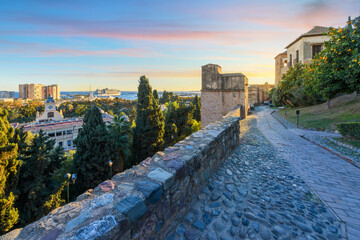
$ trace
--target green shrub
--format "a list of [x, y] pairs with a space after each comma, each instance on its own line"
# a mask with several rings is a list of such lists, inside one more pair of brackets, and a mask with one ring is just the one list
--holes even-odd
[[360, 122], [349, 122], [345, 123], [341, 123], [337, 124], [337, 128], [341, 135], [345, 137], [355, 138], [356, 139], [360, 139]]

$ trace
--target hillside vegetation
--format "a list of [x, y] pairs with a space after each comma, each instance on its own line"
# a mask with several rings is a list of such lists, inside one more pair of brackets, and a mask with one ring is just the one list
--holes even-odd
[[327, 109], [326, 103], [311, 106], [302, 108], [298, 108], [286, 109], [286, 115], [284, 110], [278, 112], [281, 116], [287, 119], [296, 124], [296, 110], [300, 110], [300, 125], [306, 128], [310, 129], [315, 128], [319, 130], [336, 130], [336, 124], [343, 122], [360, 122], [360, 96], [353, 95], [346, 95], [335, 98], [331, 100], [331, 109]]

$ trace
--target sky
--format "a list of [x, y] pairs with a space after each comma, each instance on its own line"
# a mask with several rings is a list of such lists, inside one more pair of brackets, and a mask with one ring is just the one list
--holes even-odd
[[122, 91], [137, 91], [139, 76], [146, 75], [150, 80], [150, 84], [157, 90], [197, 91], [201, 89], [201, 66], [211, 63], [221, 65], [223, 73], [240, 72], [246, 75], [251, 83], [274, 83], [274, 57], [298, 36], [308, 31], [315, 25], [336, 27], [344, 26], [349, 16], [353, 18], [360, 15], [360, 0], [279, 0], [275, 1], [211, 0], [184, 0], [180, 1], [164, 0], [137, 0], [133, 1], [113, 0], [63, 0], [59, 1], [39, 0], [0, 0], [0, 90], [18, 91], [18, 85], [22, 83], [59, 84], [61, 91], [78, 91], [101, 88], [116, 88]]

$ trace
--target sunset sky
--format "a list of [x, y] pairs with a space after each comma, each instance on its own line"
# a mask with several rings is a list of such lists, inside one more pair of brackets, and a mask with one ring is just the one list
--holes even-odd
[[224, 72], [243, 72], [249, 79], [250, 83], [274, 82], [274, 56], [285, 50], [284, 47], [298, 36], [311, 29], [315, 25], [336, 27], [345, 25], [348, 16], [355, 17], [360, 15], [360, 5], [358, 0], [276, 1], [244, 1], [240, 0], [226, 1], [198, 0], [184, 1], [158, 0], [112, 1], [108, 0], [98, 1], [93, 0], [79, 1], [67, 0], [55, 1], [45, 0], [21, 1], [0, 0], [0, 90], [9, 90], [18, 91], [18, 84], [25, 83], [60, 84], [61, 91], [75, 91], [99, 88], [117, 88], [123, 91], [137, 90], [138, 80], [141, 75], [149, 77], [151, 85], [158, 90], [200, 90], [201, 86], [200, 70], [202, 65], [212, 63], [221, 65]]

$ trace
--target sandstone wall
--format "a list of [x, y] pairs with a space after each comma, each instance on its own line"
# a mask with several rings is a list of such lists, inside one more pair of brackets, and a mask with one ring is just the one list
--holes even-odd
[[[235, 91], [230, 92], [218, 91], [206, 91], [202, 90], [201, 93], [201, 121], [202, 127], [206, 127], [213, 122], [217, 121], [222, 118], [226, 114], [233, 110], [234, 106], [247, 102], [246, 97], [244, 91], [239, 91], [235, 92]], [[242, 118], [246, 118], [243, 115]]]
[[260, 91], [258, 87], [256, 86], [249, 86], [248, 91], [248, 101], [249, 105], [258, 106], [260, 103]]
[[130, 169], [116, 175], [110, 180], [105, 181], [93, 190], [89, 190], [78, 197], [76, 201], [56, 209], [46, 216], [20, 230], [15, 230], [0, 238], [1, 239], [59, 239], [63, 240], [74, 239], [165, 239], [168, 232], [173, 231], [176, 220], [183, 217], [187, 210], [192, 199], [196, 197], [200, 190], [218, 166], [239, 142], [240, 126], [240, 108], [237, 108], [218, 121], [195, 133], [175, 145], [157, 153], [152, 157], [147, 159]]
[[284, 62], [287, 61], [287, 54], [286, 52], [278, 54], [275, 58], [275, 85], [276, 87], [281, 80], [282, 74], [284, 73], [285, 69]]
[[202, 79], [201, 102], [201, 126], [205, 127], [211, 123], [220, 120], [225, 115], [237, 106], [241, 105], [241, 118], [246, 118], [247, 114], [248, 100], [248, 80], [245, 75], [238, 73], [221, 74], [221, 66], [213, 64], [208, 64], [202, 67]]

